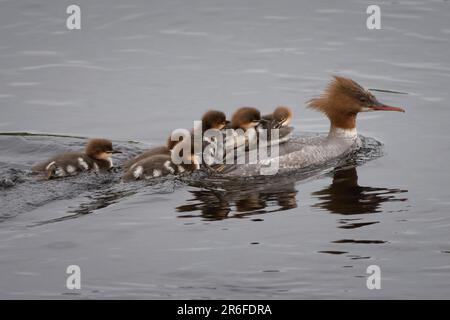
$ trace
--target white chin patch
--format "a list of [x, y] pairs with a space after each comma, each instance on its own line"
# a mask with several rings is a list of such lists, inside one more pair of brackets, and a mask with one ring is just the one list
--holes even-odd
[[283, 120], [282, 126], [288, 126], [291, 122], [292, 118], [290, 117], [288, 118], [284, 121]]

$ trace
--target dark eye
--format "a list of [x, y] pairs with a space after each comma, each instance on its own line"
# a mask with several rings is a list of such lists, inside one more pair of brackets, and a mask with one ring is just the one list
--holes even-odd
[[359, 100], [362, 102], [366, 102], [367, 100], [367, 98], [363, 96], [361, 96]]

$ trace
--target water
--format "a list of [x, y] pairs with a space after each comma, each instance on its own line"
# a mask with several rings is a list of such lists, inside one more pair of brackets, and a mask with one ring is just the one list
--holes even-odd
[[[46, 133], [52, 136], [0, 135], [0, 298], [237, 298], [449, 298], [450, 288], [450, 201], [448, 159], [450, 155], [448, 94], [449, 71], [450, 9], [448, 1], [381, 1], [382, 29], [374, 32], [365, 28], [367, 2], [304, 1], [166, 1], [154, 4], [147, 1], [78, 1], [82, 9], [82, 30], [70, 31], [65, 28], [66, 4], [59, 1], [9, 1], [1, 1], [0, 22], [0, 132]], [[267, 112], [282, 103], [295, 109], [293, 124], [299, 137], [304, 132], [326, 132], [329, 125], [322, 115], [304, 108], [305, 102], [323, 89], [332, 73], [352, 77], [366, 87], [407, 93], [376, 92], [379, 100], [406, 108], [406, 113], [370, 113], [358, 117], [358, 131], [367, 138], [367, 149], [333, 168], [268, 180], [222, 182], [199, 175], [150, 183], [120, 184], [120, 171], [107, 176], [81, 176], [62, 181], [39, 181], [29, 175], [29, 166], [57, 152], [82, 147], [85, 137], [107, 137], [125, 152], [117, 163], [149, 146], [160, 144], [172, 129], [191, 126], [207, 108], [218, 108], [229, 114], [238, 106], [254, 105]], [[83, 288], [76, 292], [66, 289], [66, 267], [75, 263], [81, 267]], [[382, 276], [382, 290], [366, 289], [367, 266], [380, 265]]]

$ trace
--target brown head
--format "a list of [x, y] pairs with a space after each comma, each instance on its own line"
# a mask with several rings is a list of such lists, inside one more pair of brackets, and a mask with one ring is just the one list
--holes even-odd
[[240, 129], [246, 130], [255, 127], [259, 124], [261, 120], [261, 116], [260, 111], [255, 108], [251, 107], [242, 107], [233, 113], [231, 121], [231, 127], [234, 129], [242, 128]]
[[326, 114], [330, 120], [332, 126], [344, 129], [352, 129], [356, 127], [356, 117], [359, 112], [378, 111], [394, 111], [405, 112], [402, 108], [394, 107], [380, 103], [373, 94], [366, 90], [354, 81], [350, 79], [338, 76], [334, 76], [334, 78], [329, 84], [324, 93], [319, 97], [308, 101], [308, 107], [322, 112]]
[[[208, 110], [202, 117], [202, 132], [211, 129], [215, 129], [222, 130], [228, 122], [224, 113], [220, 111], [212, 110]], [[184, 137], [181, 137], [177, 140], [173, 141], [171, 134], [167, 140], [166, 144], [169, 150], [172, 150], [179, 142], [183, 141]], [[191, 131], [191, 138], [193, 138], [194, 131]]]
[[88, 142], [85, 149], [85, 153], [90, 157], [94, 159], [101, 160], [106, 160], [110, 158], [111, 158], [112, 154], [115, 153], [120, 153], [120, 151], [117, 151], [113, 149], [112, 143], [110, 140], [104, 139], [92, 139], [88, 141]]
[[290, 124], [292, 117], [292, 112], [288, 107], [282, 106], [278, 106], [273, 113], [273, 116], [274, 120], [282, 126], [287, 126]]
[[202, 117], [202, 128], [203, 132], [210, 129], [216, 129], [220, 130], [224, 128], [227, 123], [226, 117], [224, 113], [220, 111], [212, 110], [208, 110]]

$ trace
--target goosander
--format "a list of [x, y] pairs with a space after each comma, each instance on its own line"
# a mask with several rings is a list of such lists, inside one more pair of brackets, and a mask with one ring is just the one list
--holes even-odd
[[[143, 159], [156, 155], [165, 155], [170, 156], [172, 150], [176, 144], [183, 140], [182, 136], [178, 141], [173, 141], [169, 135], [167, 142], [165, 146], [158, 146], [150, 149], [144, 152], [125, 162], [123, 166], [124, 171], [128, 171], [134, 164]], [[224, 113], [220, 111], [210, 110], [203, 114], [201, 121], [202, 131], [203, 132], [210, 129], [216, 129], [221, 130], [226, 126], [228, 122]], [[191, 140], [193, 137], [193, 130], [191, 130]]]
[[292, 119], [292, 112], [288, 107], [282, 106], [280, 106], [275, 109], [273, 113], [265, 115], [261, 118], [268, 122], [270, 128], [274, 128], [285, 127], [289, 125]]
[[[128, 169], [122, 177], [122, 181], [127, 182], [138, 180], [150, 179], [168, 175], [171, 174], [175, 175], [200, 169], [200, 164], [199, 157], [194, 152], [194, 145], [188, 140], [186, 141], [182, 141], [174, 146], [171, 155], [161, 154], [148, 157], [136, 162], [133, 166]], [[174, 161], [174, 154], [179, 155], [180, 159], [179, 163]], [[183, 148], [187, 148], [190, 147], [190, 152], [184, 152]]]
[[330, 128], [328, 136], [312, 140], [307, 139], [302, 143], [291, 141], [279, 146], [279, 156], [272, 158], [262, 160], [256, 164], [236, 165], [229, 168], [223, 172], [233, 175], [256, 175], [260, 173], [261, 168], [275, 165], [279, 168], [278, 172], [283, 171], [303, 168], [312, 165], [319, 165], [344, 155], [353, 150], [359, 147], [360, 143], [356, 129], [356, 120], [358, 113], [362, 112], [379, 111], [391, 111], [406, 112], [402, 108], [390, 106], [380, 103], [373, 94], [354, 81], [350, 79], [334, 75], [334, 79], [330, 83], [322, 95], [307, 102], [307, 106], [312, 109], [322, 112], [327, 116], [330, 122]]
[[237, 129], [241, 129], [245, 131], [255, 127], [260, 123], [261, 119], [261, 114], [259, 110], [255, 108], [251, 107], [241, 107], [233, 113], [230, 124], [230, 128], [235, 130]]
[[[212, 129], [221, 130], [230, 122], [226, 120], [226, 117], [224, 113], [220, 111], [213, 110], [209, 110], [202, 116], [201, 123], [201, 131], [202, 135], [205, 131]], [[183, 139], [173, 141], [170, 135], [167, 140], [167, 144], [170, 150], [178, 143]], [[193, 138], [195, 129], [191, 129], [191, 138]]]
[[[244, 147], [248, 151], [250, 146], [254, 145], [258, 138], [256, 128], [261, 122], [261, 114], [259, 110], [253, 107], [241, 107], [235, 111], [232, 115], [231, 121], [223, 133], [223, 145], [216, 145], [210, 150], [214, 150], [213, 154], [219, 149], [223, 149], [223, 159], [225, 163], [227, 158], [234, 158], [235, 156], [234, 150]], [[213, 171], [220, 171], [224, 169], [224, 165], [220, 164], [221, 165], [213, 167]], [[215, 157], [215, 155], [210, 155], [210, 158]], [[216, 159], [221, 161], [221, 159]]]
[[87, 142], [84, 152], [69, 152], [57, 155], [54, 157], [42, 163], [35, 165], [31, 170], [36, 173], [46, 173], [46, 178], [49, 179], [75, 175], [81, 172], [93, 170], [94, 172], [107, 171], [113, 167], [112, 158], [111, 160], [112, 154], [121, 152], [113, 149], [112, 143], [110, 140], [102, 139], [93, 139]]

